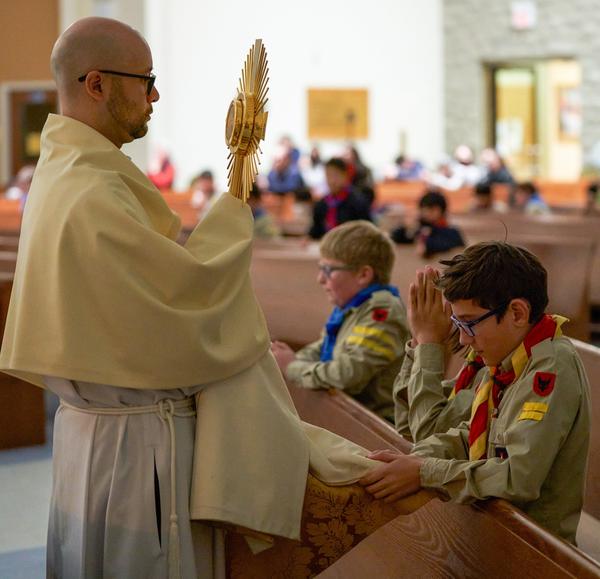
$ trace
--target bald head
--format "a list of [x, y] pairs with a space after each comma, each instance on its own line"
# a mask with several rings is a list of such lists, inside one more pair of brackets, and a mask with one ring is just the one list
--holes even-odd
[[51, 67], [61, 99], [71, 99], [76, 92], [78, 78], [91, 70], [127, 70], [129, 66], [134, 66], [143, 52], [150, 52], [147, 43], [137, 31], [124, 23], [111, 19], [99, 17], [90, 17], [79, 20], [73, 24], [59, 37], [54, 46], [51, 57]]
[[115, 20], [98, 17], [90, 17], [75, 22], [56, 40], [51, 57], [51, 66], [57, 85], [61, 114], [83, 122], [98, 131], [119, 147], [146, 134], [153, 104], [160, 98], [154, 83], [152, 56], [149, 46], [140, 34], [128, 25]]

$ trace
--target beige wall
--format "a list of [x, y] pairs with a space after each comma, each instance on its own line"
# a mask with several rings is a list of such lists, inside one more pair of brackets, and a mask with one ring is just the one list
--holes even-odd
[[2, 57], [0, 61], [0, 83], [9, 81], [38, 80], [51, 80], [49, 65], [50, 52], [59, 30], [58, 0], [1, 0], [0, 5], [0, 53]]
[[579, 87], [581, 83], [581, 67], [578, 62], [560, 61], [553, 61], [548, 64], [548, 83], [549, 89], [547, 94], [549, 98], [548, 117], [546, 121], [549, 131], [547, 175], [549, 179], [570, 181], [579, 178], [583, 163], [583, 159], [581, 142], [577, 139], [570, 139], [561, 137], [559, 129], [559, 88], [564, 87]]

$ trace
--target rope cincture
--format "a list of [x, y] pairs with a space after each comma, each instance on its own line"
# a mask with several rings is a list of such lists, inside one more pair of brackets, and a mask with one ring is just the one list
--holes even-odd
[[181, 579], [180, 537], [177, 512], [176, 475], [176, 438], [173, 417], [191, 417], [196, 415], [193, 396], [182, 400], [163, 399], [154, 405], [111, 408], [83, 408], [75, 406], [61, 400], [61, 405], [70, 409], [87, 414], [115, 416], [128, 415], [138, 415], [156, 413], [161, 419], [167, 423], [169, 429], [171, 454], [170, 459], [170, 482], [171, 486], [170, 499], [170, 514], [168, 560], [168, 579]]

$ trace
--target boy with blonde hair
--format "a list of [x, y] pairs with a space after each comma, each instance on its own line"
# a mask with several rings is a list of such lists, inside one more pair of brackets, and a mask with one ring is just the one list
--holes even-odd
[[333, 229], [324, 236], [320, 248], [321, 256], [317, 281], [323, 288], [334, 308], [319, 340], [306, 346], [296, 353], [284, 342], [273, 342], [272, 350], [283, 374], [296, 385], [312, 389], [333, 388], [344, 390], [380, 416], [394, 422], [393, 382], [402, 364], [405, 342], [410, 337], [407, 325], [406, 312], [397, 289], [389, 284], [394, 260], [393, 244], [382, 231], [369, 222], [360, 220], [348, 222]]

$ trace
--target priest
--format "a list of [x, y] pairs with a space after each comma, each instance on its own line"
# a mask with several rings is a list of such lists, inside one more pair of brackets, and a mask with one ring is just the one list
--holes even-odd
[[96, 17], [78, 20], [59, 37], [52, 51], [51, 64], [59, 95], [60, 115], [49, 115], [41, 137], [41, 153], [23, 218], [17, 267], [0, 358], [1, 370], [57, 393], [61, 401], [55, 420], [52, 494], [48, 537], [47, 576], [65, 579], [84, 577], [214, 577], [223, 573], [222, 536], [214, 522], [241, 526], [254, 533], [253, 549], [262, 549], [265, 533], [297, 539], [308, 472], [330, 485], [344, 485], [360, 479], [373, 465], [360, 448], [328, 432], [300, 422], [272, 355], [267, 327], [248, 280], [253, 226], [250, 207], [225, 193], [183, 246], [176, 243], [181, 224], [145, 175], [121, 152], [121, 146], [145, 135], [154, 104], [158, 101], [151, 51], [139, 33], [119, 21]]

